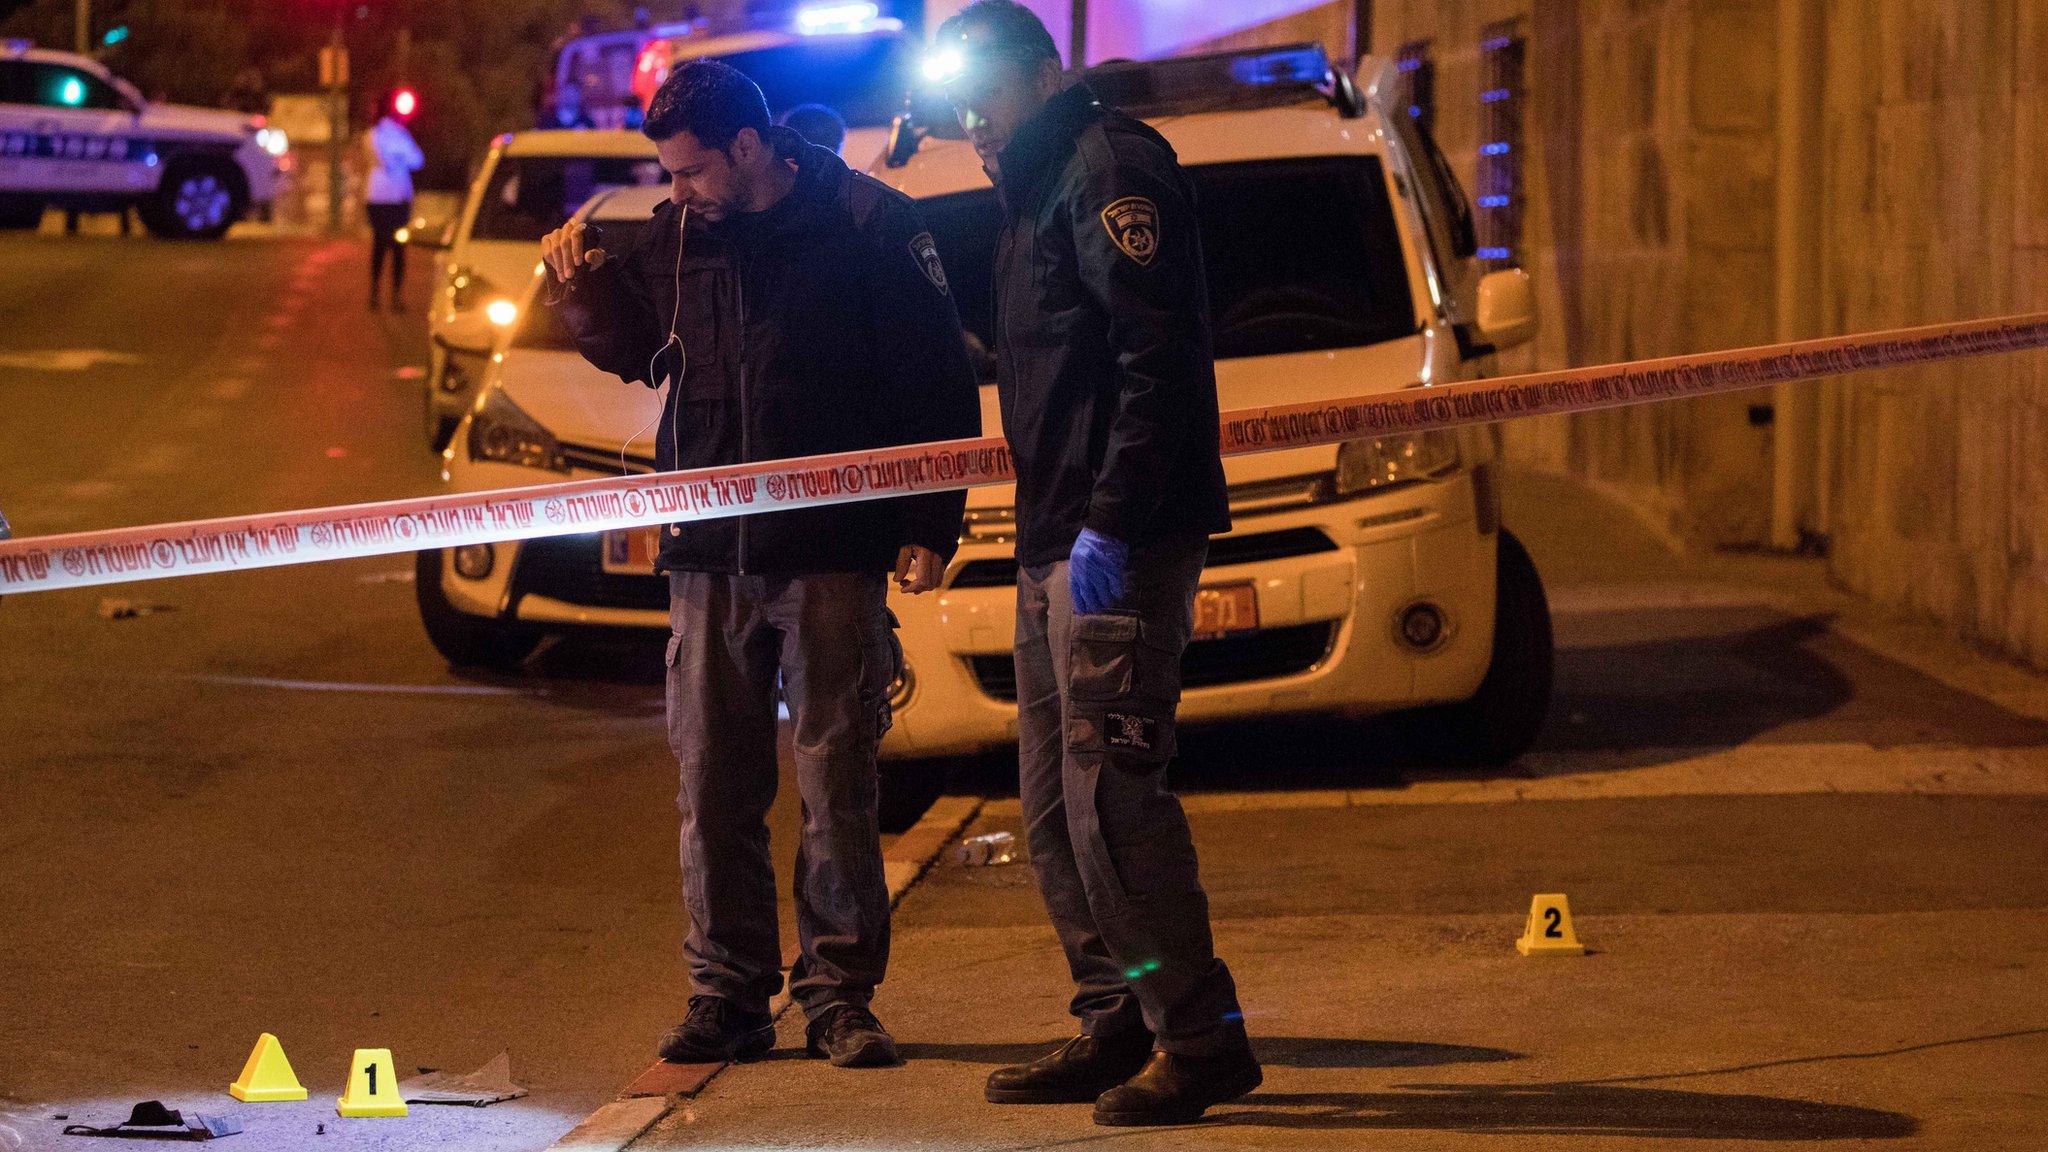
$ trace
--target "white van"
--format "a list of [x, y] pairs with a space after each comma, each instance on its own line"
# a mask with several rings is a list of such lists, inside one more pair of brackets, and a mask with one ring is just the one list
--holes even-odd
[[[1226, 459], [1234, 530], [1213, 540], [1200, 596], [1199, 635], [1184, 656], [1183, 720], [1197, 722], [1318, 713], [1361, 714], [1426, 709], [1437, 749], [1458, 760], [1502, 763], [1530, 746], [1548, 708], [1553, 656], [1549, 613], [1540, 579], [1521, 544], [1501, 524], [1492, 429], [1463, 429]], [[1480, 275], [1463, 200], [1428, 141], [1306, 47], [1091, 70], [1098, 92], [1144, 115], [1170, 139], [1195, 181], [1209, 271], [1221, 402], [1225, 410], [1434, 386], [1476, 375], [1491, 349], [1530, 338], [1535, 322], [1527, 278], [1515, 268]], [[1002, 748], [1016, 740], [1012, 489], [972, 490], [960, 549], [935, 594], [891, 597], [907, 659], [884, 757], [906, 761]], [[571, 536], [421, 554], [418, 593], [429, 636], [454, 663], [517, 664], [549, 633], [589, 627], [666, 629], [666, 583], [650, 573], [652, 532]], [[653, 468], [654, 393], [591, 369], [545, 312], [527, 315], [492, 366], [482, 395], [445, 455], [448, 480], [462, 492]], [[971, 149], [906, 119], [877, 175], [921, 201], [970, 336], [986, 341], [996, 203]], [[660, 191], [613, 192], [585, 210], [610, 233], [643, 225]], [[983, 385], [983, 432], [1000, 430], [993, 385]]]

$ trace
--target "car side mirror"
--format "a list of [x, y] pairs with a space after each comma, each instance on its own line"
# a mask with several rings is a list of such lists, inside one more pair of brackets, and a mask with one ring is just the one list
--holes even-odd
[[485, 308], [477, 307], [459, 312], [442, 325], [435, 337], [441, 344], [453, 351], [475, 355], [488, 355], [494, 350], [500, 330], [489, 318]]
[[1521, 268], [1512, 267], [1491, 272], [1483, 276], [1477, 285], [1476, 322], [1481, 338], [1496, 349], [1503, 349], [1526, 342], [1534, 336], [1537, 326], [1537, 311], [1533, 282]]

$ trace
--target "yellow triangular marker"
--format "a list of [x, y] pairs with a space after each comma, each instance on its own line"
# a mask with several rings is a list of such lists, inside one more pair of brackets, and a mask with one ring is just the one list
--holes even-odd
[[1566, 895], [1559, 893], [1534, 895], [1524, 934], [1516, 942], [1517, 950], [1526, 956], [1545, 955], [1582, 955], [1585, 949], [1576, 938]]
[[277, 1038], [266, 1031], [260, 1035], [238, 1078], [229, 1086], [228, 1091], [236, 1099], [247, 1102], [299, 1101], [307, 1098], [307, 1091], [298, 1080]]
[[400, 1092], [394, 1070], [390, 1049], [356, 1049], [351, 1064], [347, 1091], [337, 1102], [338, 1113], [345, 1117], [403, 1117], [407, 1115], [407, 1107]]

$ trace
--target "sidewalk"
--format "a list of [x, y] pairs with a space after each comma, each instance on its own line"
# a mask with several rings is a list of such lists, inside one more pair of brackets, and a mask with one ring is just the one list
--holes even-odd
[[[2048, 1146], [2048, 801], [2048, 692], [2036, 678], [1918, 628], [1881, 620], [1827, 589], [1812, 561], [1672, 555], [1643, 527], [1563, 480], [1516, 477], [1507, 513], [1551, 583], [1561, 649], [1557, 708], [1542, 746], [1509, 771], [1480, 777], [1374, 764], [1373, 727], [1305, 726], [1289, 739], [1204, 732], [1179, 773], [1212, 899], [1220, 952], [1233, 964], [1268, 1079], [1195, 1130], [1096, 1129], [1086, 1106], [994, 1107], [980, 1097], [990, 1069], [1034, 1056], [1071, 1032], [1063, 965], [1025, 865], [967, 868], [944, 858], [899, 905], [891, 977], [875, 1005], [904, 1046], [903, 1067], [851, 1072], [801, 1058], [801, 1019], [788, 1015], [773, 1059], [726, 1069], [693, 1097], [639, 1105], [653, 1123], [631, 1148], [1025, 1149], [1110, 1140], [1129, 1148], [1725, 1148], [1828, 1139], [1847, 1147], [2034, 1149]], [[1512, 948], [1533, 892], [1568, 892], [1586, 957], [1525, 959]], [[989, 801], [968, 831], [1020, 830], [1015, 799]]]

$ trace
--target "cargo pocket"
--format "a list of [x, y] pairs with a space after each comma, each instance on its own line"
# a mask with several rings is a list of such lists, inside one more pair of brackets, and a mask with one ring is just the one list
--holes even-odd
[[875, 740], [879, 741], [893, 726], [893, 709], [891, 701], [895, 687], [905, 674], [905, 655], [896, 632], [901, 623], [891, 608], [883, 607], [885, 620], [863, 654], [863, 704], [873, 719]]
[[1155, 771], [1173, 758], [1176, 740], [1177, 669], [1161, 669], [1160, 663], [1171, 655], [1144, 643], [1141, 619], [1132, 613], [1075, 615], [1069, 642], [1069, 691], [1066, 745], [1071, 752], [1099, 754], [1108, 766], [1138, 775]]
[[680, 635], [672, 633], [667, 642], [664, 660], [664, 666], [671, 669], [675, 667], [678, 661], [682, 639]]

